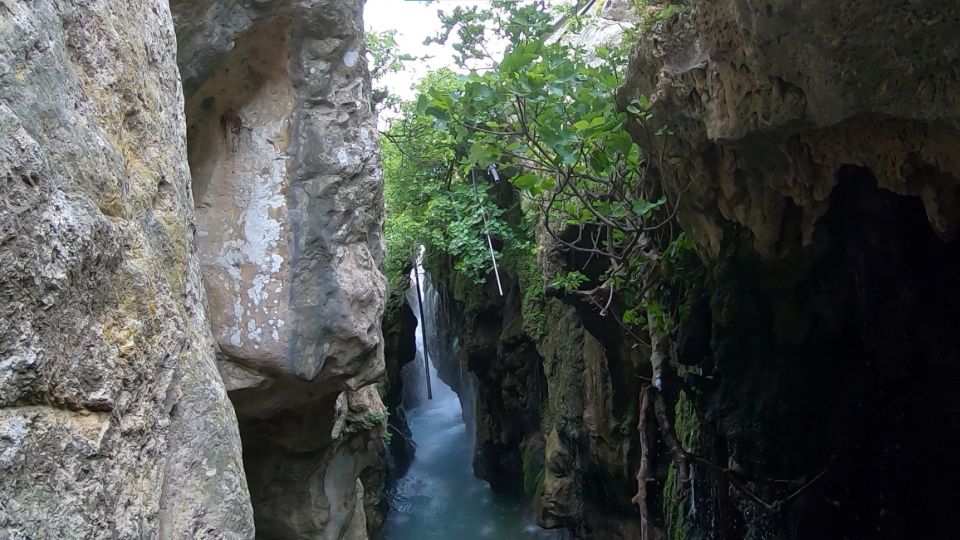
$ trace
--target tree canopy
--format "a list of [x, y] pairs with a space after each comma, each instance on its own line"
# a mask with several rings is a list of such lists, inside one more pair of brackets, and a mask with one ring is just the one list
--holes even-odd
[[[603, 261], [604, 272], [587, 273], [584, 268], [574, 268], [552, 279], [553, 286], [591, 301], [606, 315], [616, 294], [627, 304], [617, 319], [627, 327], [645, 327], [650, 321], [636, 310], [658, 302], [651, 288], [669, 265], [678, 266], [689, 250], [689, 243], [672, 223], [676, 207], [661, 188], [651, 165], [661, 159], [667, 130], [648, 131], [649, 101], [641, 95], [621, 107], [615, 96], [623, 81], [627, 50], [609, 45], [588, 50], [558, 36], [589, 21], [576, 5], [496, 0], [486, 9], [457, 7], [452, 14], [440, 13], [444, 29], [433, 41], [453, 40], [462, 75], [446, 70], [432, 74], [420, 84], [415, 102], [403, 104], [401, 118], [383, 135], [387, 183], [389, 271], [394, 271], [418, 244], [451, 255], [458, 271], [483, 279], [490, 269], [484, 234], [496, 235], [504, 249], [532, 249], [531, 224], [539, 225], [560, 247]], [[488, 182], [474, 182], [478, 174], [505, 176], [523, 196], [527, 230], [518, 230], [501, 219], [505, 210], [492, 203]], [[637, 134], [644, 138], [644, 149], [636, 144]], [[654, 319], [669, 326], [666, 315]]]

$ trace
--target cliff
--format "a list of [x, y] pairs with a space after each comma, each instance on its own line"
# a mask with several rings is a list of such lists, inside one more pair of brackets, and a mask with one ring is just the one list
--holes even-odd
[[0, 277], [0, 535], [13, 538], [120, 537], [249, 538], [253, 533], [253, 518], [244, 477], [236, 419], [217, 370], [198, 256], [187, 153], [182, 91], [176, 66], [174, 29], [166, 1], [76, 1], [0, 4], [0, 170], [2, 174]]
[[[625, 2], [605, 2], [601, 14], [639, 21], [624, 86], [617, 95], [622, 108], [648, 95], [651, 115], [630, 125], [636, 143], [652, 156], [652, 176], [678, 206], [675, 218], [692, 245], [689, 282], [664, 286], [684, 293], [682, 315], [664, 350], [668, 366], [661, 412], [641, 398], [651, 379], [651, 336], [626, 336], [612, 317], [623, 311], [615, 299], [609, 316], [548, 285], [554, 275], [588, 264], [544, 236], [538, 237], [540, 281], [508, 276], [502, 298], [491, 280], [473, 289], [447, 264], [435, 264], [431, 273], [450, 301], [462, 365], [476, 375], [477, 471], [502, 489], [517, 489], [523, 478], [542, 525], [568, 528], [583, 538], [859, 538], [946, 537], [956, 529], [952, 455], [960, 446], [957, 403], [950, 388], [960, 369], [955, 276], [960, 262], [958, 195], [958, 8], [949, 2], [690, 2], [635, 2], [636, 13], [613, 15]], [[571, 38], [589, 44], [617, 38], [608, 21]], [[543, 318], [531, 326], [515, 322], [538, 308]], [[685, 483], [676, 466], [681, 454], [693, 472]]]
[[385, 410], [373, 383], [384, 369], [380, 325], [385, 293], [378, 138], [370, 108], [360, 2], [135, 1], [50, 0], [31, 5], [0, 3], [0, 160], [2, 173], [0, 388], [0, 537], [253, 538], [309, 538], [367, 538], [366, 509], [378, 501], [380, 485], [366, 491], [360, 477], [378, 469]]
[[671, 130], [659, 168], [664, 186], [680, 203], [678, 220], [695, 243], [706, 272], [697, 312], [686, 323], [676, 360], [680, 371], [699, 374], [693, 393], [709, 458], [749, 479], [774, 478], [794, 483], [795, 495], [760, 479], [752, 485], [764, 505], [743, 490], [725, 488], [726, 478], [699, 471], [719, 483], [710, 487], [700, 520], [700, 534], [778, 538], [943, 536], [955, 527], [948, 486], [951, 481], [949, 450], [957, 448], [956, 403], [944, 382], [957, 374], [960, 351], [954, 338], [956, 290], [952, 277], [957, 263], [958, 100], [955, 65], [960, 51], [957, 5], [947, 2], [767, 2], [763, 4], [689, 1], [639, 37], [620, 99], [629, 101], [637, 92], [651, 96], [654, 124]]
[[196, 204], [200, 263], [209, 295], [213, 333], [219, 348], [219, 365], [239, 418], [247, 474], [260, 538], [366, 538], [363, 471], [378, 464], [384, 407], [372, 383], [384, 371], [381, 325], [386, 285], [379, 268], [383, 258], [381, 189], [377, 133], [369, 105], [370, 87], [363, 53], [361, 3], [336, 1], [288, 2], [172, 2], [178, 33], [179, 61], [186, 91], [187, 137]]

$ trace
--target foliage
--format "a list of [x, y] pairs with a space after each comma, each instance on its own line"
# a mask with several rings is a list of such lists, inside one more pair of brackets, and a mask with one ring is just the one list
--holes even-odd
[[546, 310], [545, 285], [541, 269], [536, 259], [538, 249], [535, 245], [520, 253], [520, 258], [515, 264], [522, 294], [521, 313], [525, 333], [535, 340], [544, 336], [546, 323]]
[[[404, 69], [405, 63], [416, 60], [414, 56], [399, 52], [396, 40], [396, 30], [388, 30], [381, 32], [367, 31], [364, 35], [364, 41], [371, 80], [376, 82], [389, 73], [398, 72]], [[373, 101], [375, 107], [382, 104], [389, 107], [397, 104], [397, 98], [391, 96], [387, 88], [381, 86], [374, 88]]]
[[[671, 464], [664, 486], [662, 494], [666, 525], [668, 536], [671, 540], [681, 540], [691, 537], [692, 522], [689, 518], [689, 509], [691, 505], [691, 493], [686, 493], [678, 485], [676, 466]], [[680, 442], [687, 451], [694, 453], [702, 451], [701, 432], [698, 418], [692, 402], [684, 393], [680, 391], [674, 408], [676, 433]]]
[[671, 3], [667, 4], [654, 11], [649, 11], [644, 13], [638, 26], [641, 31], [649, 30], [659, 23], [665, 23], [687, 12], [687, 7], [683, 5]]
[[578, 289], [590, 279], [587, 276], [578, 270], [574, 270], [558, 276], [554, 280], [551, 284], [552, 287], [560, 289], [569, 294], [570, 293]]
[[[671, 203], [651, 170], [651, 160], [661, 161], [667, 130], [651, 133], [645, 128], [650, 118], [649, 101], [640, 96], [628, 103], [618, 103], [616, 97], [623, 80], [619, 70], [627, 64], [624, 50], [600, 47], [592, 52], [549, 38], [556, 30], [556, 20], [582, 20], [568, 9], [551, 9], [542, 2], [493, 2], [489, 11], [459, 9], [446, 19], [440, 41], [456, 34], [461, 40], [459, 61], [466, 66], [483, 60], [494, 68], [469, 73], [453, 91], [434, 88], [419, 95], [416, 112], [433, 117], [435, 128], [464, 150], [458, 166], [463, 172], [493, 165], [518, 171], [510, 181], [530, 199], [545, 230], [564, 248], [604, 261], [605, 271], [592, 275], [583, 267], [555, 278], [551, 285], [568, 293], [576, 291], [607, 314], [616, 292], [629, 308], [620, 322], [629, 326], [646, 326], [646, 317], [637, 317], [637, 311], [662, 309], [650, 284], [658, 285], [664, 268], [664, 252], [683, 251], [676, 243], [680, 230], [672, 225], [677, 203]], [[509, 41], [502, 59], [489, 55], [489, 42], [497, 37]], [[663, 316], [662, 330], [669, 331], [669, 317]], [[645, 140], [645, 152], [633, 141], [638, 138]]]
[[543, 482], [545, 470], [544, 457], [544, 446], [541, 444], [529, 444], [523, 449], [522, 456], [522, 469], [523, 479], [522, 481], [524, 493], [529, 496], [535, 495]]
[[[387, 253], [386, 272], [393, 289], [399, 285], [418, 247], [423, 245], [429, 253], [449, 255], [455, 264], [455, 270], [478, 283], [485, 281], [491, 267], [487, 234], [512, 251], [519, 252], [532, 249], [531, 235], [527, 227], [510, 225], [505, 218], [506, 210], [495, 203], [493, 192], [496, 186], [487, 179], [487, 172], [456, 167], [462, 150], [446, 132], [435, 129], [432, 119], [419, 114], [413, 104], [404, 104], [401, 109], [401, 117], [392, 122], [388, 130], [382, 134], [382, 149], [387, 213], [386, 234]], [[418, 88], [421, 93], [435, 92], [446, 93], [455, 91], [463, 84], [451, 70], [440, 70], [427, 76]], [[509, 254], [497, 253], [498, 261]]]
[[383, 409], [378, 411], [368, 413], [359, 418], [350, 420], [355, 422], [361, 431], [368, 431], [382, 425], [385, 426], [389, 417], [389, 413], [387, 409]]
[[[396, 286], [418, 245], [451, 256], [457, 272], [483, 283], [491, 269], [487, 232], [505, 248], [496, 257], [524, 280], [524, 321], [534, 333], [541, 331], [544, 317], [535, 314], [543, 304], [543, 280], [530, 275], [535, 253], [528, 222], [510, 224], [504, 209], [495, 204], [488, 170], [509, 171], [511, 184], [528, 198], [528, 217], [539, 222], [559, 246], [603, 262], [601, 269], [574, 268], [551, 279], [550, 286], [567, 294], [577, 293], [606, 315], [616, 294], [625, 304], [617, 319], [630, 332], [645, 330], [669, 334], [675, 330], [682, 282], [661, 279], [672, 262], [692, 253], [692, 246], [672, 223], [678, 201], [671, 201], [652, 172], [651, 162], [661, 161], [669, 131], [648, 132], [650, 102], [641, 95], [625, 104], [616, 101], [627, 51], [602, 47], [590, 52], [551, 38], [562, 24], [578, 26], [585, 18], [569, 5], [534, 1], [494, 0], [488, 9], [456, 7], [451, 14], [440, 13], [443, 29], [432, 41], [453, 40], [460, 67], [483, 67], [461, 76], [445, 70], [432, 74], [419, 86], [417, 102], [402, 105], [401, 116], [383, 136], [388, 255], [387, 274]], [[678, 9], [669, 4], [658, 12], [672, 18]], [[491, 52], [506, 44], [502, 57]], [[634, 141], [645, 141], [643, 151]]]
[[496, 64], [495, 52], [500, 42], [507, 42], [513, 44], [542, 40], [548, 37], [555, 29], [552, 23], [556, 16], [555, 8], [543, 0], [522, 2], [514, 0], [493, 0], [489, 8], [483, 9], [477, 6], [467, 7], [457, 6], [452, 13], [448, 14], [441, 10], [438, 13], [443, 28], [436, 37], [428, 39], [426, 43], [447, 43], [455, 33], [457, 39], [451, 44], [456, 53], [455, 61], [461, 67]]

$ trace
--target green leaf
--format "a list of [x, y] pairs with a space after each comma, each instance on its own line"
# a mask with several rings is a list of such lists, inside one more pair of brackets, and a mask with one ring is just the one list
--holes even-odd
[[569, 147], [561, 146], [556, 149], [557, 153], [561, 158], [563, 164], [568, 165], [574, 164], [578, 160], [578, 156], [575, 150]]
[[633, 142], [629, 135], [624, 132], [612, 134], [607, 140], [607, 146], [610, 150], [622, 154], [626, 154], [630, 152]]
[[448, 111], [444, 109], [438, 107], [434, 105], [428, 105], [424, 111], [426, 115], [432, 116], [438, 120], [449, 121], [450, 116]]
[[528, 191], [532, 188], [540, 183], [540, 178], [536, 174], [530, 173], [524, 173], [512, 179], [512, 183], [519, 189]]
[[634, 200], [632, 204], [632, 211], [637, 215], [646, 217], [655, 210], [662, 206], [666, 203], [666, 197], [662, 197], [654, 203], [641, 199]]

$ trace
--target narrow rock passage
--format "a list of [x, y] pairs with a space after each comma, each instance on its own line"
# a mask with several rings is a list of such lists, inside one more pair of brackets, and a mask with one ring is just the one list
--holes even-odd
[[[409, 412], [408, 420], [418, 450], [407, 474], [399, 480], [390, 494], [390, 511], [385, 528], [384, 538], [388, 540], [443, 540], [560, 538], [555, 532], [541, 529], [530, 520], [529, 511], [521, 501], [493, 493], [486, 482], [474, 476], [471, 464], [472, 446], [463, 420], [457, 395], [437, 377], [436, 369], [431, 365], [431, 380], [434, 390], [434, 399], [423, 403]], [[418, 353], [421, 346], [418, 338]]]
[[[385, 540], [463, 540], [484, 539], [513, 540], [562, 538], [558, 532], [541, 529], [531, 519], [530, 510], [521, 500], [494, 493], [486, 482], [474, 476], [471, 461], [473, 451], [471, 439], [461, 414], [461, 407], [457, 394], [438, 377], [436, 367], [432, 363], [429, 368], [434, 400], [425, 400], [408, 411], [408, 422], [417, 448], [415, 457], [406, 475], [398, 480], [389, 494], [390, 509], [384, 531]], [[417, 333], [417, 357], [413, 372], [422, 377], [423, 341]]]

